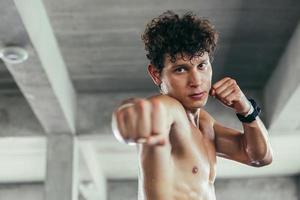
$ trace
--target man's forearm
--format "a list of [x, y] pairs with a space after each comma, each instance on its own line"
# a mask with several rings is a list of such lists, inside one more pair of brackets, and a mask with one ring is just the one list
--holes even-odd
[[269, 141], [268, 132], [259, 117], [257, 117], [253, 122], [249, 123], [243, 123], [244, 134], [243, 141], [245, 145], [245, 149], [254, 167], [255, 166], [261, 166], [272, 163], [272, 150]]

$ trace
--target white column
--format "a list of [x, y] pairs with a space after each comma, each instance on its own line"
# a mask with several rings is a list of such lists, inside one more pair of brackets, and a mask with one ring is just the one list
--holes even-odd
[[78, 146], [76, 138], [67, 132], [66, 134], [49, 134], [47, 142], [47, 164], [46, 169], [45, 192], [45, 200], [78, 200]]

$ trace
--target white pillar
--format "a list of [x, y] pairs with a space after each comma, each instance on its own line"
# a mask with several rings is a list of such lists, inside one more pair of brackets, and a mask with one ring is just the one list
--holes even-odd
[[78, 146], [76, 138], [67, 132], [66, 134], [48, 134], [47, 141], [47, 165], [46, 169], [45, 192], [45, 200], [78, 200]]

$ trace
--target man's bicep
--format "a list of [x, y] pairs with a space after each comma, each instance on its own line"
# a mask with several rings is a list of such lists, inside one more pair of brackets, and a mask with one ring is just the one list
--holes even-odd
[[249, 165], [250, 165], [251, 162], [249, 157], [246, 152], [246, 145], [243, 138], [243, 134], [239, 131], [234, 129], [228, 128], [217, 122], [215, 122], [213, 126], [214, 127], [215, 137], [215, 141], [216, 151], [218, 156], [222, 157], [242, 163]]

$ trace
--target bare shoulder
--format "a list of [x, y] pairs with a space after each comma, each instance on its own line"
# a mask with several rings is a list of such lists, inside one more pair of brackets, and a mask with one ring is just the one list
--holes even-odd
[[162, 103], [167, 106], [171, 108], [184, 109], [181, 103], [176, 99], [167, 95], [154, 95], [156, 96], [152, 96], [148, 98], [151, 101], [157, 101]]
[[183, 117], [186, 117], [185, 110], [182, 104], [176, 99], [167, 95], [157, 95], [155, 96], [149, 97], [148, 100], [152, 102], [156, 102], [162, 104], [167, 109], [168, 113], [172, 115], [173, 116], [173, 120], [175, 121], [180, 120], [178, 121], [182, 120]]
[[208, 123], [212, 126], [214, 125], [215, 120], [206, 110], [202, 109], [201, 110], [199, 118], [200, 116], [200, 120], [202, 120], [203, 122], [203, 120]]

